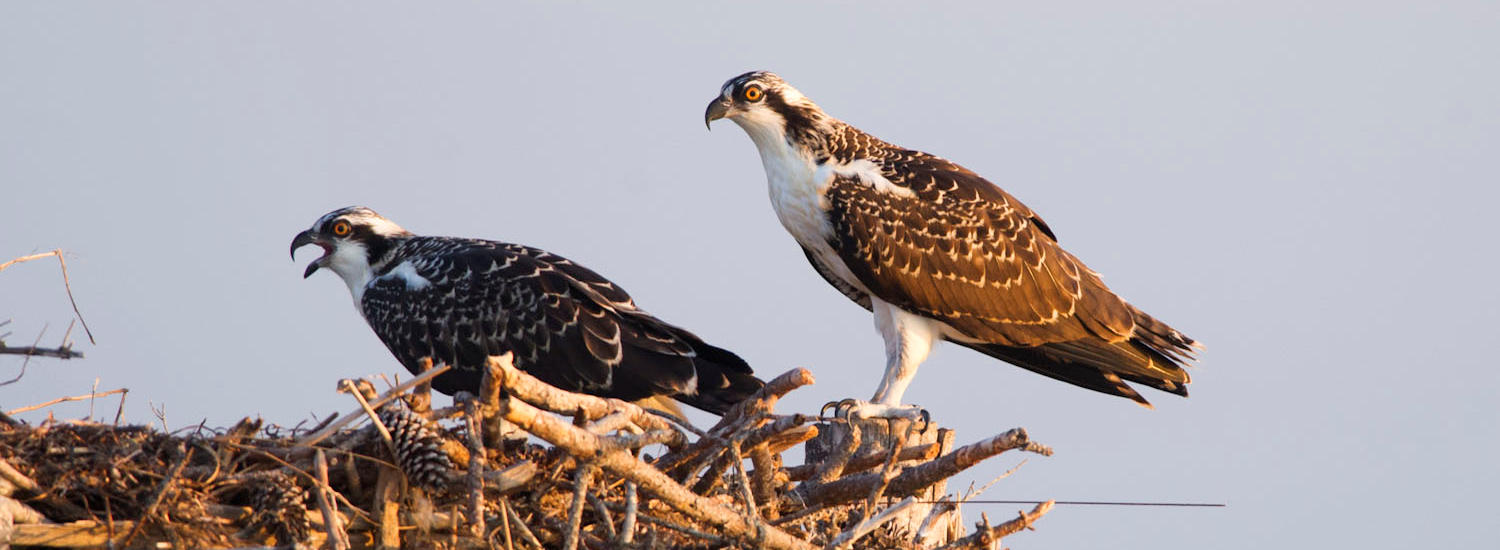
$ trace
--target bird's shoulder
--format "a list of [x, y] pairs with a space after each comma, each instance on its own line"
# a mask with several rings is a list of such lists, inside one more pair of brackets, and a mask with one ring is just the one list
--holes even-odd
[[[1033, 226], [1049, 239], [1055, 241], [1056, 237], [1039, 215], [1015, 197], [977, 173], [951, 160], [922, 151], [891, 144], [844, 123], [834, 132], [829, 151], [830, 160], [855, 169], [841, 175], [837, 170], [831, 189], [837, 192], [837, 185], [870, 187], [914, 208], [942, 214], [946, 217], [988, 218], [1013, 227]], [[867, 176], [861, 173], [861, 166], [875, 172]], [[870, 179], [879, 179], [872, 187]]]
[[[484, 239], [422, 236], [410, 238], [397, 247], [383, 269], [370, 283], [372, 289], [379, 286], [401, 291], [401, 283], [406, 270], [436, 287], [459, 285], [469, 286], [468, 294], [516, 292], [534, 292], [592, 300], [606, 306], [620, 308], [635, 308], [632, 298], [618, 285], [599, 274], [560, 255], [532, 246]], [[420, 285], [407, 284], [405, 289], [409, 291]]]

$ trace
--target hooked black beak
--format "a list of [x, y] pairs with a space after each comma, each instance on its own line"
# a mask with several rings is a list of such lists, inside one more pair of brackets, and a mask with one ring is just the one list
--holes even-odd
[[708, 105], [705, 115], [705, 126], [711, 130], [710, 122], [723, 118], [728, 114], [732, 107], [731, 103], [727, 98], [720, 96]]
[[[311, 244], [319, 244], [317, 239], [311, 230], [304, 230], [295, 236], [290, 247], [290, 252], [292, 259], [295, 259], [296, 250], [304, 246]], [[303, 276], [307, 278], [321, 267], [320, 263], [326, 256], [327, 250], [325, 246], [325, 255], [319, 258], [308, 265]]]

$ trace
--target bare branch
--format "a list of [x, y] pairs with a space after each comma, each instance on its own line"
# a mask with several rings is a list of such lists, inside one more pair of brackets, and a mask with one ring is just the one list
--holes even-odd
[[140, 533], [147, 521], [154, 515], [156, 510], [174, 482], [179, 478], [183, 469], [191, 458], [195, 449], [188, 448], [172, 469], [170, 473], [160, 484], [146, 509], [141, 515], [140, 519], [127, 535], [121, 545], [123, 547], [128, 547], [131, 540]]
[[809, 544], [778, 529], [760, 522], [753, 523], [740, 513], [715, 501], [693, 493], [658, 470], [634, 457], [633, 453], [607, 438], [603, 438], [544, 413], [519, 397], [523, 387], [530, 387], [541, 382], [517, 370], [507, 362], [491, 361], [490, 372], [504, 377], [508, 382], [530, 380], [525, 386], [507, 383], [506, 388], [518, 398], [502, 397], [501, 410], [507, 420], [530, 433], [566, 450], [575, 457], [593, 457], [597, 465], [612, 474], [636, 483], [640, 489], [655, 495], [659, 500], [687, 516], [716, 526], [732, 536], [762, 544], [767, 548], [792, 549], [810, 549]]
[[26, 504], [6, 496], [0, 496], [0, 517], [4, 517], [9, 516], [9, 523], [18, 524], [30, 524], [51, 523], [45, 516]]
[[14, 409], [6, 412], [5, 414], [10, 416], [43, 408], [65, 402], [82, 401], [117, 394], [123, 394], [128, 392], [129, 388], [121, 388], [117, 389], [98, 393], [91, 393], [83, 395], [63, 397], [51, 400], [40, 404]]
[[388, 428], [380, 418], [378, 413], [369, 404], [367, 395], [372, 396], [376, 394], [372, 384], [367, 381], [362, 380], [358, 382], [350, 379], [341, 379], [338, 384], [339, 392], [351, 394], [356, 400], [382, 438], [388, 451], [390, 451], [392, 457], [399, 457], [395, 444]]
[[[879, 466], [886, 460], [886, 453], [876, 449], [860, 454], [849, 460], [844, 469], [846, 473], [858, 472]], [[898, 462], [904, 462], [917, 460], [926, 461], [937, 457], [941, 446], [936, 442], [908, 447], [902, 450]], [[790, 481], [803, 481], [809, 479], [816, 471], [819, 464], [805, 464], [785, 469]]]
[[34, 346], [10, 347], [0, 341], [0, 355], [12, 355], [48, 357], [64, 359], [84, 358], [83, 353], [72, 350], [70, 346], [65, 345], [60, 347], [50, 348]]
[[22, 491], [29, 492], [33, 492], [37, 491], [38, 487], [37, 483], [29, 477], [14, 468], [9, 462], [0, 457], [0, 477]]
[[[378, 399], [367, 403], [371, 408], [377, 408], [398, 397], [414, 386], [426, 382], [452, 368], [445, 364], [430, 370], [417, 377], [389, 390]], [[298, 446], [310, 446], [322, 440], [335, 433], [346, 425], [361, 417], [364, 407], [342, 416], [337, 420], [324, 427], [320, 430], [297, 441]]]
[[51, 256], [55, 256], [58, 260], [62, 273], [65, 289], [75, 314], [83, 326], [91, 344], [96, 344], [94, 338], [75, 301], [72, 293], [64, 257], [61, 249], [55, 249], [49, 252], [20, 257], [0, 264], [0, 272], [12, 265]]
[[483, 537], [485, 530], [484, 505], [484, 469], [487, 459], [483, 444], [482, 430], [481, 405], [476, 397], [464, 402], [466, 430], [468, 442], [469, 460], [466, 481], [468, 488], [467, 508], [468, 506], [468, 520], [472, 536]]
[[744, 400], [731, 407], [709, 433], [718, 436], [734, 431], [733, 427], [745, 419], [770, 413], [780, 397], [795, 389], [815, 383], [815, 379], [807, 369], [797, 368], [782, 374], [769, 381], [761, 388]]
[[574, 489], [568, 511], [568, 522], [563, 545], [564, 550], [576, 550], [580, 539], [579, 532], [581, 525], [583, 506], [589, 496], [588, 487], [592, 484], [597, 468], [585, 461], [576, 468], [574, 478]]
[[12, 265], [56, 255], [60, 252], [60, 249], [48, 252], [19, 257], [0, 264], [0, 272]]
[[989, 548], [993, 542], [1011, 534], [1018, 532], [1024, 529], [1031, 529], [1031, 524], [1050, 511], [1055, 502], [1049, 500], [1036, 506], [1031, 512], [1020, 512], [1017, 518], [994, 527], [983, 525], [973, 534], [942, 547], [938, 550], [953, 550], [979, 548]]
[[334, 550], [348, 550], [351, 546], [343, 527], [341, 519], [337, 514], [337, 506], [332, 496], [334, 492], [328, 483], [327, 466], [325, 455], [322, 449], [317, 449], [315, 457], [318, 505], [323, 518], [330, 546]]
[[[729, 541], [721, 537], [659, 518], [638, 511], [634, 514], [640, 521], [664, 527], [695, 537], [700, 538], [711, 543], [721, 545], [727, 544]], [[612, 510], [628, 510], [628, 508], [612, 502], [606, 502], [605, 506]], [[648, 544], [647, 547], [656, 547]]]
[[618, 399], [609, 399], [566, 391], [536, 379], [513, 366], [511, 353], [500, 356], [491, 356], [489, 373], [496, 384], [531, 405], [554, 413], [572, 415], [581, 413], [589, 419], [598, 419], [617, 411], [625, 411], [636, 426], [648, 431], [658, 431], [679, 434], [667, 444], [669, 448], [680, 448], [686, 441], [672, 424], [637, 405]]
[[537, 538], [521, 519], [513, 507], [509, 505], [508, 501], [502, 499], [502, 506], [510, 521], [520, 535], [523, 541], [535, 548], [546, 548]]
[[857, 540], [885, 523], [897, 518], [907, 508], [917, 503], [914, 497], [908, 497], [900, 502], [887, 508], [875, 516], [861, 522], [853, 528], [841, 534], [829, 543], [826, 547], [834, 549], [851, 547]]
[[[991, 438], [962, 447], [949, 454], [923, 464], [906, 469], [889, 483], [888, 494], [899, 497], [908, 496], [932, 484], [952, 476], [988, 458], [1008, 450], [1021, 449], [1050, 456], [1052, 452], [1050, 448], [1030, 440], [1023, 428], [1016, 428]], [[876, 472], [842, 477], [824, 484], [806, 484], [798, 489], [810, 509], [835, 504], [852, 502], [862, 496], [867, 496], [872, 489], [884, 481]]]
[[619, 543], [628, 545], [632, 543], [638, 510], [639, 503], [636, 484], [632, 482], [626, 482], [624, 487], [625, 495], [624, 517], [622, 517], [619, 538]]

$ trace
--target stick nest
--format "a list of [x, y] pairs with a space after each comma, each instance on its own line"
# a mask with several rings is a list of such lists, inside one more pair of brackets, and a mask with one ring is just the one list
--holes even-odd
[[929, 494], [935, 485], [993, 455], [1014, 449], [1050, 454], [1018, 428], [970, 445], [907, 444], [915, 430], [905, 430], [882, 451], [859, 451], [859, 426], [844, 422], [851, 434], [834, 443], [827, 459], [794, 467], [784, 466], [782, 454], [830, 427], [829, 419], [773, 411], [779, 397], [813, 381], [801, 368], [771, 380], [758, 394], [733, 408], [710, 430], [698, 430], [630, 403], [563, 392], [516, 370], [504, 356], [492, 360], [482, 392], [449, 409], [430, 410], [425, 392], [405, 390], [438, 371], [378, 396], [368, 384], [347, 383], [361, 408], [312, 428], [267, 426], [248, 418], [228, 429], [197, 428], [168, 434], [147, 426], [118, 426], [85, 421], [49, 421], [38, 426], [0, 418], [0, 538], [17, 547], [126, 547], [225, 548], [277, 545], [342, 548], [649, 548], [980, 547], [1029, 525], [1049, 508], [1045, 505], [996, 527], [983, 523], [971, 533], [937, 533], [934, 520], [957, 507], [951, 496]]

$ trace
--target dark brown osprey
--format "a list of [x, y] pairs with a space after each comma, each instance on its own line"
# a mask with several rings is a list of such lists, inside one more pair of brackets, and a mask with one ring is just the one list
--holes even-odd
[[513, 351], [516, 366], [552, 385], [572, 391], [631, 400], [665, 396], [718, 415], [763, 386], [742, 358], [639, 309], [625, 290], [591, 270], [549, 252], [522, 245], [478, 239], [416, 236], [366, 207], [350, 207], [328, 213], [292, 240], [291, 251], [312, 243], [326, 252], [306, 268], [304, 278], [325, 267], [335, 272], [348, 285], [356, 307], [376, 334], [406, 368], [416, 374], [421, 358], [455, 367], [433, 380], [433, 388], [450, 395], [462, 389], [477, 394], [487, 357]]
[[1040, 217], [1012, 196], [970, 170], [942, 158], [889, 144], [829, 115], [773, 73], [752, 71], [729, 80], [707, 108], [706, 122], [726, 117], [745, 129], [761, 155], [775, 212], [820, 275], [853, 301], [872, 311], [887, 346], [887, 367], [872, 404], [861, 409], [865, 416], [891, 416], [911, 410], [900, 406], [901, 395], [935, 342], [948, 340], [1040, 374], [1103, 393], [1125, 397], [1150, 406], [1126, 381], [1185, 396], [1190, 377], [1182, 366], [1199, 346], [1191, 339], [1124, 301], [1105, 286], [1098, 275], [1058, 245], [1055, 235]]

